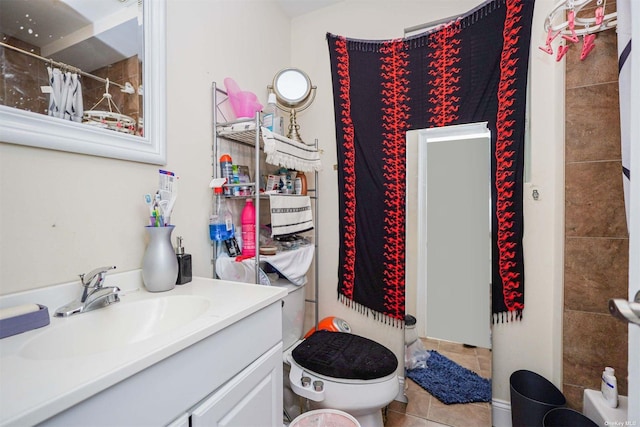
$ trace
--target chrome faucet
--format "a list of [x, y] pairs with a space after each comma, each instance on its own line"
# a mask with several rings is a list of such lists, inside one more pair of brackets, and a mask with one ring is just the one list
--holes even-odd
[[57, 309], [55, 313], [56, 317], [66, 317], [104, 307], [120, 301], [118, 294], [120, 290], [117, 286], [107, 287], [103, 286], [107, 272], [117, 267], [115, 266], [105, 266], [93, 270], [88, 273], [79, 275], [82, 284], [84, 288], [81, 297]]

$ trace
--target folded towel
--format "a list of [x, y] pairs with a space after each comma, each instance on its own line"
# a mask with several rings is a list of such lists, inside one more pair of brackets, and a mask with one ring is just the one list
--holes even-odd
[[[306, 275], [313, 259], [314, 251], [314, 245], [306, 245], [294, 250], [281, 251], [269, 256], [261, 256], [260, 260], [270, 265], [289, 281], [294, 284], [300, 286], [307, 283], [307, 279]], [[216, 272], [221, 279], [226, 280], [240, 282], [251, 283], [255, 283], [255, 259], [245, 259], [240, 262], [230, 257], [219, 257], [216, 261]], [[260, 284], [265, 285], [269, 285], [272, 283], [265, 272], [261, 269], [259, 273]]]
[[272, 237], [281, 237], [308, 231], [314, 229], [310, 198], [309, 196], [287, 195], [270, 195], [270, 203], [271, 221]]
[[274, 268], [283, 276], [292, 283], [299, 286], [304, 285], [307, 281], [306, 275], [311, 265], [314, 254], [314, 246], [310, 244], [308, 245], [299, 247], [298, 249], [292, 250], [279, 251], [275, 255], [267, 256], [261, 256], [260, 260], [271, 265]]
[[308, 146], [303, 143], [285, 137], [281, 135], [275, 134], [265, 127], [261, 127], [264, 143], [264, 151], [266, 154], [266, 162], [270, 164], [284, 167], [298, 171], [309, 172], [320, 171], [322, 168], [319, 152], [316, 148]]

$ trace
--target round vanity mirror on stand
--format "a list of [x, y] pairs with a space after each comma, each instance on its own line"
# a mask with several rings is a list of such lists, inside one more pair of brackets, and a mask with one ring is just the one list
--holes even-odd
[[316, 90], [316, 86], [313, 86], [308, 75], [301, 70], [294, 68], [288, 68], [280, 71], [274, 76], [272, 85], [268, 86], [269, 92], [275, 94], [276, 98], [276, 105], [279, 109], [290, 113], [290, 122], [287, 135], [288, 138], [304, 143], [299, 133], [299, 126], [296, 119], [297, 112], [302, 111], [309, 107], [315, 98]]

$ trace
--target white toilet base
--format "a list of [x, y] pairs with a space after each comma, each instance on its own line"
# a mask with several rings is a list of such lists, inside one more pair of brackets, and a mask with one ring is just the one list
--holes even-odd
[[[349, 384], [342, 382], [334, 382], [327, 378], [314, 375], [303, 369], [295, 363], [291, 363], [289, 377], [292, 390], [297, 394], [308, 399], [311, 409], [337, 409], [348, 413], [357, 419], [362, 427], [383, 427], [382, 408], [389, 404], [397, 394], [398, 388], [398, 377], [395, 373], [379, 380], [367, 381], [355, 381]], [[310, 378], [310, 383], [307, 387], [302, 385], [301, 380], [302, 376]], [[316, 381], [321, 381], [323, 385], [321, 390], [314, 390], [313, 385]]]

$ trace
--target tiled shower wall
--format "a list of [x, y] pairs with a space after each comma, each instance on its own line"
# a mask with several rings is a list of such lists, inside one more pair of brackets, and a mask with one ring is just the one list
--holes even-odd
[[[46, 69], [47, 63], [21, 53], [6, 48], [0, 47], [0, 104], [28, 111], [47, 114], [49, 95], [42, 93], [41, 87], [48, 85], [48, 77]], [[141, 82], [142, 66], [136, 55], [102, 68], [88, 71], [92, 74], [119, 84], [130, 82], [136, 90], [135, 94], [123, 94], [116, 85], [111, 85], [109, 89], [113, 102], [122, 114], [128, 115], [137, 121], [142, 117], [142, 97], [137, 94], [137, 89]], [[103, 98], [106, 84], [83, 76], [82, 83], [84, 109], [109, 110], [109, 106]], [[0, 33], [0, 40], [6, 43], [38, 55], [40, 54], [39, 48], [22, 41]]]
[[[598, 33], [595, 48], [584, 61], [579, 60], [582, 41], [571, 46], [566, 58], [565, 189], [565, 234], [563, 344], [563, 391], [571, 408], [581, 410], [584, 388], [600, 390], [600, 375], [606, 365], [615, 368], [620, 394], [627, 394], [627, 325], [608, 314], [608, 298], [628, 298], [628, 237], [624, 207], [622, 180], [618, 88], [617, 45], [615, 29]], [[610, 13], [611, 1], [605, 13]]]

